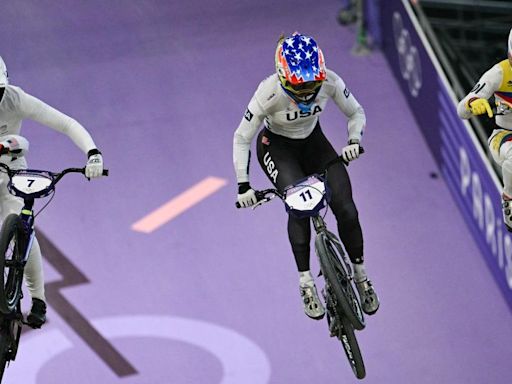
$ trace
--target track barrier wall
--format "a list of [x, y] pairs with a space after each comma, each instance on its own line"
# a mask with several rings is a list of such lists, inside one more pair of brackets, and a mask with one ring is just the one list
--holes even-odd
[[[432, 48], [424, 33], [408, 0], [376, 0], [367, 4], [373, 15], [379, 15], [378, 19], [368, 20], [372, 23], [379, 21], [380, 25], [370, 25], [369, 30], [373, 31], [402, 90], [443, 176], [450, 189], [485, 260], [511, 309], [512, 309], [512, 236], [506, 231], [502, 221], [500, 194], [501, 190], [501, 183], [492, 168], [469, 122], [461, 120], [457, 115], [456, 108], [458, 101]], [[462, 229], [453, 227], [454, 232]], [[445, 258], [449, 262], [450, 254]]]

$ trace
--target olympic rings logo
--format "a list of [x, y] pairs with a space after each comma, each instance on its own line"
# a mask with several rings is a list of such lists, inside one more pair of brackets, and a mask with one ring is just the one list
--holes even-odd
[[[153, 315], [119, 316], [92, 320], [94, 327], [107, 339], [147, 337], [180, 342], [190, 344], [201, 349], [215, 358], [221, 363], [223, 370], [223, 375], [218, 384], [266, 384], [270, 381], [271, 369], [270, 361], [264, 351], [249, 338], [231, 329], [197, 319]], [[38, 384], [38, 375], [45, 365], [58, 358], [65, 352], [77, 347], [72, 340], [67, 337], [63, 331], [57, 328], [50, 328], [37, 335], [27, 335], [20, 340], [20, 352], [27, 351], [26, 353], [18, 353], [17, 360], [6, 372], [9, 382], [31, 384]]]
[[393, 28], [395, 45], [398, 52], [400, 69], [402, 76], [408, 83], [410, 93], [413, 97], [417, 97], [422, 86], [422, 77], [421, 64], [418, 51], [416, 47], [412, 45], [409, 31], [404, 28], [402, 18], [398, 12], [394, 12], [393, 17]]

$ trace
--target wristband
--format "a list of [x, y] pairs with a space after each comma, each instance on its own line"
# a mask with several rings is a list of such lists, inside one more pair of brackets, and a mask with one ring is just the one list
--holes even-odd
[[89, 158], [94, 155], [99, 154], [101, 155], [102, 153], [96, 148], [89, 150], [87, 154], [88, 158]]
[[251, 187], [249, 183], [250, 182], [241, 182], [243, 183], [238, 183], [238, 194], [243, 194], [252, 188]]

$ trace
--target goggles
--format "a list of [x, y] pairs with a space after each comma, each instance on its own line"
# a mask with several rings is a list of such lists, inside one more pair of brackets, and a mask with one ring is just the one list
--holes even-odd
[[312, 94], [316, 92], [321, 86], [323, 81], [314, 81], [304, 82], [300, 84], [291, 84], [290, 82], [286, 81], [285, 86], [286, 89], [299, 96], [304, 96]]

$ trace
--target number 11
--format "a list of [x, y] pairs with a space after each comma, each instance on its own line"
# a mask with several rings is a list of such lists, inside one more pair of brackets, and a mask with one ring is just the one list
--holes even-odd
[[[306, 191], [301, 193], [300, 195], [303, 199], [304, 202], [306, 202], [308, 198], [311, 199], [312, 199], [312, 196], [310, 191], [309, 189], [307, 190]], [[306, 194], [309, 197], [307, 198], [306, 199]]]

